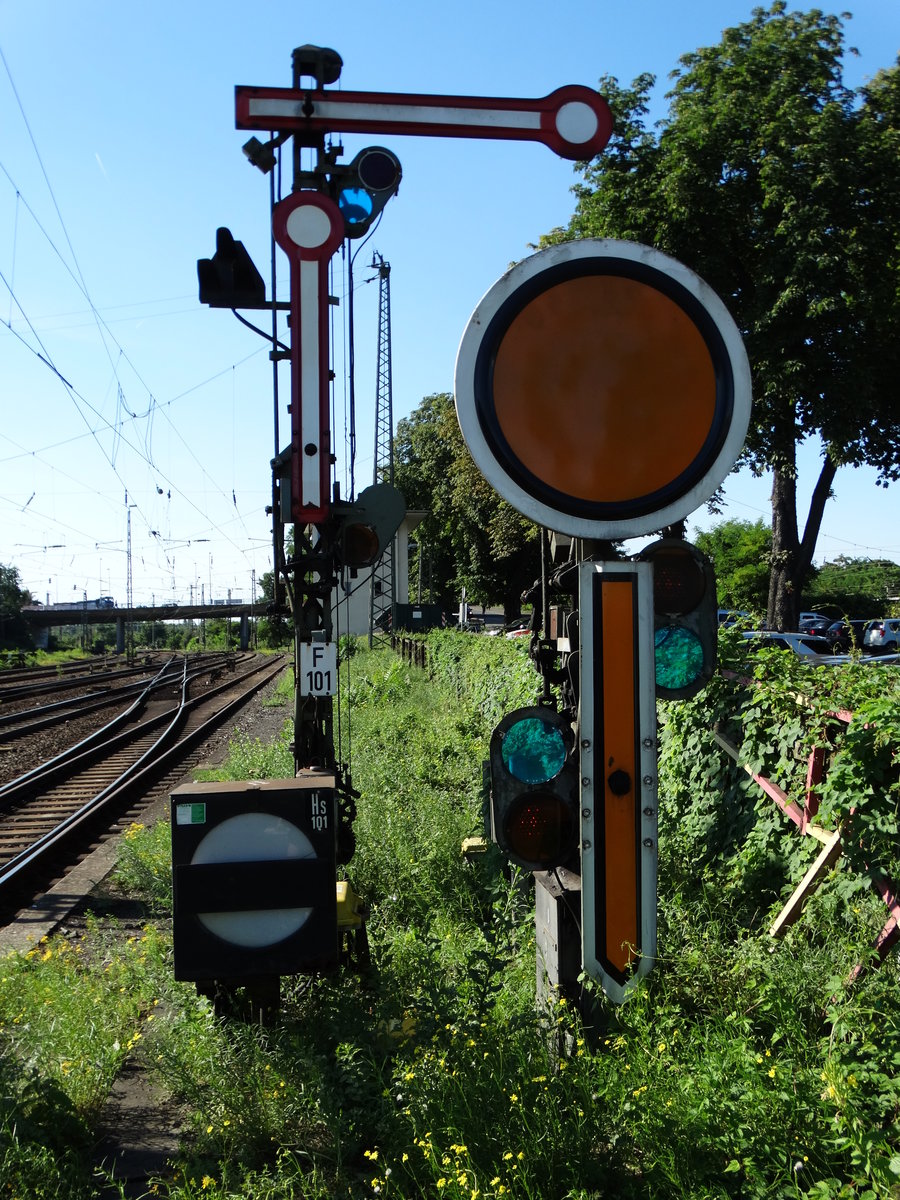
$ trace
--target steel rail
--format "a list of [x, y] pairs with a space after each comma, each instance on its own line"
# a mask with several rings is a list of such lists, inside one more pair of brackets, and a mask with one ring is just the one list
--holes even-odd
[[[89, 756], [104, 750], [115, 750], [136, 736], [164, 720], [167, 713], [158, 714], [116, 738], [109, 736], [120, 726], [131, 720], [141, 707], [147, 704], [153, 692], [169, 685], [174, 681], [167, 675], [169, 668], [177, 665], [180, 660], [173, 658], [166, 663], [152, 680], [142, 688], [141, 693], [128, 709], [118, 714], [103, 726], [32, 770], [0, 786], [0, 808], [9, 807], [9, 802], [23, 797], [29, 789], [28, 785], [37, 781], [54, 782], [70, 766], [85, 766], [90, 760]], [[221, 666], [223, 661], [216, 660], [211, 664], [207, 661], [191, 664], [194, 668], [189, 677], [190, 681], [199, 678], [209, 670]], [[225, 687], [231, 686], [232, 680], [220, 686]], [[215, 688], [204, 695], [215, 695]], [[191, 660], [185, 658], [185, 665]]]
[[[29, 869], [34, 868], [70, 839], [90, 821], [98, 819], [105, 809], [114, 802], [124, 800], [157, 781], [181, 758], [210, 735], [218, 725], [279, 673], [285, 665], [280, 657], [274, 664], [267, 662], [193, 700], [187, 698], [188, 678], [183, 680], [181, 702], [164, 716], [171, 718], [165, 732], [111, 783], [107, 785], [44, 834], [40, 835], [27, 849], [12, 857], [0, 870], [0, 903]], [[262, 675], [198, 726], [179, 739], [177, 735], [191, 709], [260, 674]]]

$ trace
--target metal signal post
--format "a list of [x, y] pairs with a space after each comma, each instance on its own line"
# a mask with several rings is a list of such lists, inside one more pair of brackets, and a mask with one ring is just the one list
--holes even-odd
[[[313, 845], [316, 868], [286, 865], [270, 871], [279, 882], [261, 909], [292, 913], [299, 930], [328, 870], [324, 843], [334, 836], [337, 862], [347, 861], [353, 850], [354, 791], [335, 750], [332, 709], [336, 668], [331, 594], [345, 571], [376, 565], [405, 516], [405, 503], [391, 483], [379, 478], [359, 496], [341, 497], [330, 481], [335, 458], [329, 418], [331, 355], [327, 317], [329, 264], [344, 240], [364, 237], [398, 189], [403, 171], [392, 150], [377, 144], [360, 150], [348, 164], [339, 162], [343, 147], [325, 145], [330, 134], [351, 133], [537, 141], [567, 159], [591, 158], [603, 149], [613, 129], [608, 105], [596, 91], [569, 85], [539, 99], [487, 98], [328, 90], [340, 78], [343, 62], [335, 50], [307, 45], [294, 50], [292, 88], [236, 87], [236, 127], [269, 133], [267, 143], [253, 137], [242, 147], [251, 163], [267, 174], [276, 167], [280, 146], [292, 141], [293, 178], [291, 195], [273, 201], [272, 236], [290, 263], [290, 349], [283, 348], [275, 337], [274, 314], [286, 305], [265, 297], [265, 285], [242, 243], [220, 228], [215, 256], [198, 262], [201, 301], [215, 307], [272, 309], [272, 359], [289, 358], [291, 370], [290, 443], [273, 458], [273, 525], [276, 609], [287, 596], [294, 622], [296, 671], [293, 757], [296, 777], [307, 777], [309, 810], [295, 839], [298, 846]], [[222, 926], [231, 930], [239, 947], [251, 922], [231, 914], [230, 880], [241, 878], [263, 887], [269, 868], [262, 864], [233, 871], [245, 828], [259, 832], [252, 862], [266, 864], [271, 859], [265, 826], [277, 807], [276, 799], [227, 795], [181, 800], [172, 812], [182, 825], [179, 902], [201, 946]], [[322, 937], [297, 932], [284, 969], [297, 970], [312, 953], [319, 965], [338, 939], [329, 932], [333, 903], [318, 905], [327, 927]], [[546, 845], [552, 806], [531, 798], [518, 834], [537, 847]], [[563, 775], [570, 855], [575, 843], [574, 767], [570, 757]], [[284, 526], [294, 525], [293, 556], [284, 559]], [[213, 976], [218, 969], [215, 939], [202, 971]], [[312, 148], [316, 166], [303, 170], [301, 148]], [[224, 969], [236, 973], [241, 957], [237, 952]], [[190, 979], [191, 966], [179, 955], [179, 970]], [[231, 832], [213, 837], [208, 828], [215, 823]], [[265, 936], [283, 926], [267, 919]]]
[[[237, 128], [269, 131], [272, 140], [262, 145], [255, 136], [243, 147], [250, 160], [266, 172], [274, 167], [277, 147], [290, 138], [294, 144], [294, 182], [292, 195], [274, 205], [274, 238], [289, 257], [291, 272], [291, 446], [275, 460], [280, 492], [275, 519], [295, 524], [293, 608], [298, 647], [315, 636], [331, 638], [330, 593], [337, 572], [347, 566], [340, 553], [350, 518], [344, 512], [341, 527], [330, 487], [332, 445], [328, 417], [329, 344], [326, 320], [328, 262], [345, 238], [358, 238], [368, 231], [400, 184], [401, 165], [391, 150], [381, 146], [367, 147], [345, 166], [337, 162], [341, 148], [325, 150], [325, 138], [332, 133], [389, 134], [538, 141], [567, 158], [589, 158], [603, 149], [613, 129], [607, 102], [594, 90], [572, 84], [536, 100], [525, 99], [331, 91], [326, 86], [339, 80], [343, 63], [335, 50], [303, 45], [293, 53], [293, 87], [285, 88], [237, 86], [235, 96]], [[304, 699], [298, 694], [295, 724], [295, 761], [298, 766], [335, 767], [334, 754], [328, 754], [330, 698]], [[318, 163], [313, 171], [301, 171], [299, 147], [314, 147]], [[242, 263], [242, 278], [253, 277]], [[316, 531], [311, 538], [304, 532], [309, 525]]]

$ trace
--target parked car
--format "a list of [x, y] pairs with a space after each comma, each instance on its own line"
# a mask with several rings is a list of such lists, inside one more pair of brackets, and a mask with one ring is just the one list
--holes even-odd
[[864, 635], [864, 646], [873, 653], [896, 652], [900, 649], [900, 618], [886, 618], [871, 621]]
[[743, 637], [756, 648], [777, 648], [789, 650], [801, 657], [817, 658], [831, 656], [833, 652], [831, 644], [823, 637], [796, 632], [758, 631], [744, 632]]
[[506, 627], [505, 638], [510, 639], [525, 637], [530, 637], [531, 633], [531, 620], [529, 616], [512, 622]]
[[851, 649], [862, 649], [864, 642], [864, 634], [871, 620], [855, 620], [835, 621], [826, 630], [824, 635], [831, 645], [833, 653], [845, 653]]
[[804, 633], [810, 633], [823, 635], [832, 623], [832, 618], [820, 614], [810, 613], [801, 613], [799, 618], [798, 627], [799, 632]]
[[719, 608], [717, 616], [719, 626], [730, 626], [739, 623], [748, 623], [752, 620], [750, 612], [742, 610], [729, 610]]

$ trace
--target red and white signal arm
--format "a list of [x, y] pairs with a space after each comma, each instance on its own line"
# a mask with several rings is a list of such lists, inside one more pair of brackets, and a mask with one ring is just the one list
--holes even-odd
[[337, 205], [330, 198], [314, 191], [297, 191], [278, 202], [273, 210], [273, 235], [289, 258], [291, 267], [291, 519], [298, 524], [315, 523], [327, 519], [330, 501], [331, 441], [329, 414], [329, 345], [328, 266], [344, 237], [344, 222]]
[[516, 265], [483, 296], [463, 335], [456, 362], [456, 409], [462, 433], [477, 466], [499, 494], [524, 515], [553, 530], [576, 536], [615, 539], [646, 535], [685, 517], [712, 495], [734, 465], [743, 445], [752, 409], [750, 370], [740, 333], [722, 301], [693, 271], [660, 251], [635, 243], [593, 238], [549, 247]]

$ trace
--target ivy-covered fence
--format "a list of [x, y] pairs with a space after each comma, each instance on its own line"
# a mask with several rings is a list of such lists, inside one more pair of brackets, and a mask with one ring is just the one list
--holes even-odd
[[[720, 630], [719, 672], [704, 691], [692, 701], [660, 704], [660, 793], [661, 891], [670, 886], [685, 896], [712, 885], [739, 926], [765, 928], [777, 936], [799, 917], [810, 895], [831, 867], [828, 891], [831, 905], [854, 905], [858, 893], [872, 887], [887, 907], [886, 921], [875, 939], [875, 952], [882, 958], [900, 937], [900, 900], [895, 882], [900, 876], [900, 666], [861, 659], [840, 667], [816, 667], [779, 649], [763, 650], [751, 655], [738, 629]], [[490, 724], [518, 705], [533, 702], [539, 682], [522, 644], [452, 631], [438, 631], [416, 640], [424, 649], [406, 658], [424, 663], [470, 703], [476, 702]]]
[[840, 667], [815, 667], [777, 648], [748, 657], [738, 633], [725, 630], [720, 639], [720, 672], [702, 694], [691, 702], [662, 706], [660, 838], [667, 841], [676, 858], [702, 873], [715, 872], [736, 908], [753, 920], [770, 919], [770, 931], [777, 934], [798, 917], [813, 888], [840, 856], [841, 868], [830, 881], [835, 900], [852, 905], [858, 892], [873, 887], [890, 910], [875, 945], [882, 957], [896, 941], [900, 908], [896, 886], [900, 821], [900, 667], [861, 659]]

